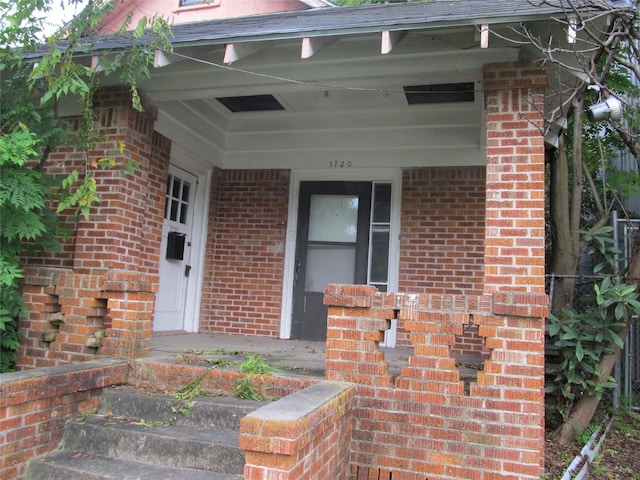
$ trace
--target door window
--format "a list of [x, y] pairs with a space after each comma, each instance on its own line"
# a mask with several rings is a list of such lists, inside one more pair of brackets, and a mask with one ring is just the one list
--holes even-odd
[[309, 226], [305, 282], [305, 291], [322, 292], [326, 283], [350, 283], [354, 282], [359, 196], [345, 195], [334, 195], [312, 194], [310, 198]]
[[167, 186], [164, 218], [171, 221], [178, 222], [186, 225], [189, 211], [189, 203], [191, 184], [187, 181], [170, 174], [167, 181]]

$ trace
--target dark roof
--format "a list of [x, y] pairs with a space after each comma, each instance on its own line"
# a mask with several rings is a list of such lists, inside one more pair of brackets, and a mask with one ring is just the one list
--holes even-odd
[[231, 41], [264, 40], [315, 36], [379, 32], [383, 30], [404, 30], [434, 27], [446, 27], [468, 25], [476, 25], [480, 23], [500, 23], [536, 19], [547, 19], [554, 14], [562, 13], [562, 8], [546, 5], [537, 0], [436, 0], [434, 1], [371, 5], [367, 6], [317, 9], [225, 19], [178, 25], [173, 27], [174, 44], [189, 43], [227, 43]]
[[[506, 23], [547, 19], [563, 12], [562, 7], [549, 5], [541, 0], [435, 0], [431, 1], [371, 5], [356, 7], [324, 8], [214, 20], [172, 26], [174, 47], [197, 45], [267, 40], [380, 32], [384, 30], [405, 30], [452, 27], [469, 25]], [[112, 35], [98, 38], [86, 38], [92, 52], [123, 48], [131, 45], [135, 42], [128, 35]], [[39, 56], [41, 51], [29, 56]], [[146, 41], [142, 38], [138, 43]]]

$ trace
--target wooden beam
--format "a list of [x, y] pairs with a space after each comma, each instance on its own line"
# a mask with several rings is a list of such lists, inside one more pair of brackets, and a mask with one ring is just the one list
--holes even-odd
[[250, 42], [246, 43], [228, 44], [227, 43], [225, 52], [224, 61], [225, 64], [230, 64], [240, 59], [256, 53], [262, 49], [266, 48], [267, 44], [266, 42]]
[[93, 55], [91, 58], [91, 70], [96, 72], [100, 72], [105, 70], [105, 66], [100, 62], [103, 56], [106, 57], [107, 62], [111, 62], [115, 60], [115, 55], [111, 54], [104, 55]]
[[384, 30], [382, 33], [382, 37], [381, 54], [387, 54], [391, 52], [395, 46], [399, 44], [403, 40], [407, 33], [406, 31], [394, 31]]
[[337, 41], [337, 37], [305, 37], [302, 41], [302, 47], [301, 58], [305, 59], [310, 57], [319, 52], [323, 49]]
[[488, 24], [485, 24], [481, 25], [481, 35], [480, 33], [481, 41], [480, 39], [481, 48], [485, 49], [489, 47], [489, 34], [490, 30]]
[[177, 57], [168, 52], [162, 51], [164, 50], [156, 49], [154, 56], [154, 67], [159, 68], [184, 60], [184, 57]]
[[105, 67], [100, 66], [99, 61], [100, 61], [100, 57], [94, 54], [91, 58], [91, 70], [95, 72], [103, 71]]

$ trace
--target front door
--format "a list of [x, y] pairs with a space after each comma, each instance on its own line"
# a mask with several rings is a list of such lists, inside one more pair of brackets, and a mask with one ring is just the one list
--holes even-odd
[[293, 297], [292, 337], [296, 339], [313, 340], [324, 340], [326, 336], [327, 307], [323, 303], [323, 289], [326, 284], [367, 284], [371, 198], [372, 182], [300, 182], [300, 190]]
[[157, 292], [153, 331], [174, 331], [183, 330], [185, 321], [184, 315], [187, 290], [189, 284], [191, 241], [193, 226], [194, 202], [198, 177], [174, 165], [170, 165], [167, 184], [163, 228], [162, 233], [160, 266], [159, 271], [159, 291]]

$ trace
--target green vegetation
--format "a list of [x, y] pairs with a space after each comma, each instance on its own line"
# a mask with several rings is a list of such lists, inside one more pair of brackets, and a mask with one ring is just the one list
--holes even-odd
[[[594, 293], [583, 301], [592, 306], [581, 313], [572, 308], [565, 308], [557, 314], [550, 314], [548, 320], [548, 332], [551, 342], [558, 350], [560, 363], [549, 367], [549, 371], [553, 376], [552, 382], [546, 388], [549, 411], [548, 422], [552, 425], [569, 420], [574, 404], [584, 395], [594, 396], [600, 398], [606, 390], [616, 387], [616, 381], [610, 377], [603, 381], [599, 380], [602, 374], [600, 363], [603, 355], [611, 353], [609, 345], [613, 344], [621, 348], [624, 344], [618, 332], [625, 326], [628, 316], [632, 314], [640, 315], [640, 296], [635, 285], [627, 285], [607, 276], [598, 284], [594, 284]], [[611, 227], [604, 227], [595, 232], [588, 234], [591, 246], [589, 254], [603, 259], [595, 268], [596, 272], [612, 267], [616, 250], [612, 248]]]
[[170, 425], [174, 423], [177, 415], [189, 415], [191, 407], [195, 404], [194, 397], [202, 396], [206, 394], [203, 390], [203, 384], [205, 379], [209, 372], [209, 370], [207, 370], [173, 394], [176, 399], [176, 403], [171, 407], [173, 415], [169, 421]]
[[248, 399], [259, 401], [264, 401], [270, 399], [264, 392], [264, 381], [263, 376], [270, 375], [280, 370], [267, 364], [265, 360], [261, 356], [250, 353], [246, 360], [239, 365], [239, 370], [247, 375], [246, 376], [237, 378], [233, 388], [233, 394], [239, 398]]
[[[99, 52], [99, 69], [75, 63], [74, 54], [91, 55], [93, 46], [79, 40], [90, 32], [113, 6], [112, 2], [97, 0], [91, 1], [75, 19], [40, 45], [46, 15], [55, 0], [0, 1], [0, 111], [3, 115], [0, 119], [0, 215], [2, 219], [0, 238], [0, 372], [12, 371], [21, 339], [17, 321], [25, 311], [20, 281], [23, 275], [22, 256], [44, 251], [55, 251], [58, 247], [57, 239], [65, 237], [64, 226], [58, 223], [56, 213], [64, 211], [88, 218], [91, 208], [100, 198], [95, 175], [97, 171], [116, 167], [115, 159], [108, 157], [93, 159], [87, 154], [101, 137], [93, 121], [93, 96], [99, 88], [102, 75], [118, 75], [121, 82], [130, 88], [133, 108], [143, 110], [136, 86], [141, 79], [148, 77], [156, 46], [170, 51], [170, 28], [162, 18], [144, 19], [128, 33], [130, 18], [125, 21], [119, 32], [140, 40], [139, 44], [118, 52]], [[50, 153], [63, 144], [71, 146], [84, 156], [84, 165], [62, 177], [45, 174]], [[79, 98], [83, 111], [79, 129], [75, 131], [55, 116], [56, 102], [67, 95]], [[134, 173], [136, 165], [130, 161], [118, 167], [124, 172]], [[120, 154], [126, 146], [120, 144]]]

